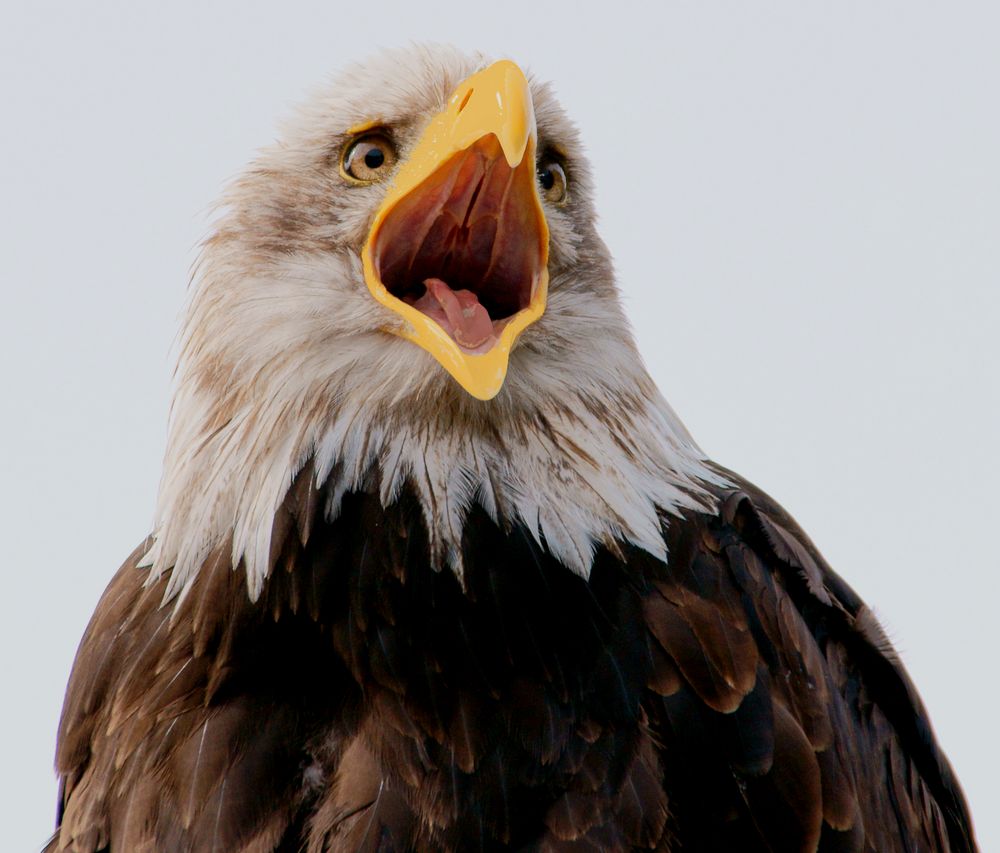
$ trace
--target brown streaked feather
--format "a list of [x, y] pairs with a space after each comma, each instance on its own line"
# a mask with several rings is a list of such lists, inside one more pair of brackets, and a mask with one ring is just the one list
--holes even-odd
[[867, 610], [778, 507], [750, 486], [720, 497], [719, 515], [690, 513], [666, 526], [669, 565], [625, 544], [598, 552], [589, 582], [569, 572], [518, 526], [497, 524], [475, 509], [465, 532], [465, 581], [432, 570], [421, 508], [410, 492], [383, 508], [374, 490], [347, 495], [337, 520], [322, 521], [308, 466], [294, 486], [280, 525], [276, 567], [256, 603], [250, 600], [244, 574], [213, 553], [177, 610], [161, 606], [165, 577], [146, 587], [132, 556], [112, 582], [84, 638], [67, 695], [57, 757], [63, 782], [62, 827], [50, 850], [272, 850], [459, 850], [478, 849], [717, 851], [973, 851], [975, 847], [965, 806], [914, 692]]
[[[935, 745], [924, 710], [884, 635], [855, 594], [833, 573], [791, 519], [764, 494], [728, 474], [741, 488], [721, 496], [719, 517], [697, 516], [668, 530], [671, 578], [694, 578], [698, 569], [718, 581], [724, 597], [739, 604], [764, 667], [757, 671], [755, 688], [729, 713], [719, 713], [717, 684], [700, 674], [716, 654], [668, 626], [678, 617], [666, 614], [662, 603], [647, 609], [651, 632], [677, 662], [683, 683], [667, 678], [660, 705], [650, 706], [654, 730], [663, 744], [669, 789], [676, 785], [671, 808], [681, 846], [696, 849], [967, 851], [975, 849], [969, 816], [947, 763]], [[676, 595], [668, 602], [677, 609], [683, 601]]]

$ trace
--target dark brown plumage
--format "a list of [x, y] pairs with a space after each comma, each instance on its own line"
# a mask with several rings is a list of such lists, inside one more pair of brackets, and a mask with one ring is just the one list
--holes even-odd
[[68, 693], [58, 747], [65, 825], [79, 850], [470, 850], [477, 849], [608, 850], [973, 851], [966, 807], [913, 688], [860, 602], [777, 505], [748, 484], [724, 494], [718, 515], [692, 514], [666, 527], [671, 568], [629, 547], [599, 553], [589, 583], [560, 566], [521, 529], [501, 530], [479, 511], [470, 519], [464, 544], [468, 588], [426, 564], [426, 530], [410, 495], [383, 510], [372, 493], [352, 494], [332, 524], [316, 517], [321, 501], [302, 476], [290, 497], [275, 569], [256, 605], [246, 596], [244, 575], [212, 559], [177, 612], [159, 607], [166, 578], [147, 588], [132, 556], [112, 582], [84, 638]]

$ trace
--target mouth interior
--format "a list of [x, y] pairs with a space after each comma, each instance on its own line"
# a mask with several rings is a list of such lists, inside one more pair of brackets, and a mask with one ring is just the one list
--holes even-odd
[[466, 352], [479, 353], [487, 351], [497, 342], [500, 332], [513, 316], [529, 306], [541, 272], [544, 250], [539, 211], [535, 195], [533, 157], [526, 156], [514, 169], [508, 165], [496, 137], [492, 134], [453, 156], [396, 204], [384, 219], [372, 245], [375, 269], [390, 294], [435, 320]]

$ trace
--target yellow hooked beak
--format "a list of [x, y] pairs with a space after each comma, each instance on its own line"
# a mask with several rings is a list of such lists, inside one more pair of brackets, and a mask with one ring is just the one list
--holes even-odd
[[469, 77], [455, 90], [444, 111], [433, 118], [409, 158], [401, 166], [376, 215], [362, 253], [365, 281], [374, 298], [403, 318], [405, 325], [391, 330], [424, 348], [473, 396], [484, 401], [496, 396], [505, 380], [510, 350], [519, 334], [544, 313], [547, 292], [548, 230], [538, 193], [535, 166], [537, 134], [528, 82], [518, 65], [504, 59]]

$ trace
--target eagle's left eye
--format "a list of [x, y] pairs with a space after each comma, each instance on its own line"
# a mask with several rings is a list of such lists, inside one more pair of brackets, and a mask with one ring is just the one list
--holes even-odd
[[368, 132], [353, 140], [346, 145], [343, 153], [341, 165], [342, 173], [348, 178], [358, 182], [371, 183], [382, 180], [389, 175], [396, 160], [395, 148], [387, 135], [377, 132]]
[[537, 168], [538, 180], [544, 197], [549, 201], [555, 204], [560, 204], [566, 201], [567, 185], [567, 177], [564, 169], [556, 160], [548, 159], [540, 162]]

